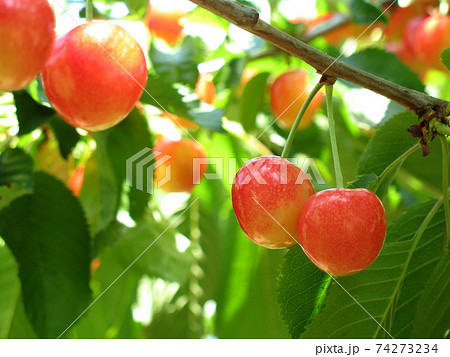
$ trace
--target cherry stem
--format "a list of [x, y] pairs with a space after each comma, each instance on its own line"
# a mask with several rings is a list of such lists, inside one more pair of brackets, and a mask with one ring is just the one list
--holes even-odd
[[384, 179], [398, 166], [402, 164], [407, 157], [419, 149], [420, 147], [419, 143], [416, 144], [406, 151], [391, 163], [382, 173], [379, 177], [377, 183], [376, 187], [375, 187], [373, 192], [376, 193]]
[[86, 17], [85, 15], [86, 21], [90, 21], [92, 20], [94, 16], [93, 15], [93, 0], [86, 0]]
[[442, 175], [443, 192], [443, 196], [445, 213], [446, 225], [446, 230], [448, 243], [450, 246], [450, 207], [448, 191], [449, 182], [448, 173], [448, 167], [449, 169], [448, 160], [448, 143], [446, 137], [439, 135], [441, 141], [443, 161], [442, 160], [443, 177]]
[[301, 108], [291, 128], [286, 142], [281, 155], [282, 158], [288, 158], [290, 150], [294, 140], [297, 130], [302, 118], [308, 107], [314, 97], [324, 84], [319, 82], [318, 82], [309, 94]]
[[326, 85], [326, 102], [328, 118], [329, 126], [329, 130], [331, 145], [334, 167], [335, 168], [336, 186], [338, 188], [343, 188], [344, 186], [343, 181], [343, 177], [341, 168], [340, 163], [338, 146], [337, 145], [336, 128], [333, 111], [333, 104], [332, 100], [333, 96], [333, 85]]

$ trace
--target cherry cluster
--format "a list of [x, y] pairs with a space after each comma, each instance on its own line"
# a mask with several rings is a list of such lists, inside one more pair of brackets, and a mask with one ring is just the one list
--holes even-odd
[[413, 70], [422, 74], [426, 71], [431, 68], [443, 71], [447, 71], [440, 59], [440, 54], [443, 49], [450, 46], [450, 16], [440, 13], [437, 8], [438, 2], [431, 0], [417, 1], [407, 7], [398, 7], [394, 9], [389, 18], [389, 22], [384, 31], [386, 41], [388, 50], [397, 54], [400, 59]]
[[[0, 53], [0, 90], [15, 91], [25, 88], [41, 73], [44, 91], [52, 107], [67, 123], [75, 127], [90, 131], [105, 130], [117, 124], [127, 116], [135, 105], [140, 108], [139, 99], [145, 88], [148, 70], [143, 50], [135, 38], [119, 25], [107, 20], [92, 20], [78, 26], [58, 38], [55, 33], [55, 16], [49, 0], [20, 0], [14, 1], [0, 0], [0, 34], [2, 51]], [[161, 188], [167, 192], [191, 191], [193, 187], [192, 175], [193, 171], [192, 158], [207, 158], [206, 151], [201, 145], [193, 140], [187, 139], [172, 141], [164, 138], [155, 146], [154, 150], [171, 157], [170, 162], [157, 168], [155, 175], [155, 184], [158, 185], [165, 176], [166, 166], [171, 165], [171, 179]], [[175, 45], [182, 36], [183, 25], [178, 21], [185, 16], [185, 12], [163, 7], [156, 0], [154, 5], [149, 4], [146, 20], [146, 24], [152, 34], [160, 38], [170, 45]], [[216, 92], [211, 76], [207, 74], [200, 74], [195, 90], [199, 100], [211, 104], [215, 101]], [[84, 173], [84, 164], [80, 164], [73, 172], [68, 185], [75, 195], [80, 194]], [[194, 129], [198, 127], [195, 123], [166, 112], [164, 115], [185, 129]], [[205, 166], [200, 169], [204, 172]]]
[[365, 189], [329, 189], [316, 193], [311, 180], [302, 170], [285, 159], [277, 156], [261, 156], [248, 161], [237, 173], [232, 188], [232, 197], [233, 207], [240, 226], [250, 239], [261, 246], [272, 249], [283, 248], [299, 244], [314, 264], [322, 270], [332, 275], [343, 276], [360, 271], [368, 267], [377, 257], [384, 243], [386, 232], [386, 218], [383, 205], [374, 193]]
[[0, 90], [15, 91], [26, 87], [41, 73], [45, 93], [51, 105], [64, 120], [73, 126], [92, 131], [107, 129], [124, 119], [132, 109], [142, 93], [147, 81], [147, 68], [144, 53], [135, 39], [121, 27], [109, 21], [91, 21], [76, 27], [66, 34], [56, 38], [55, 33], [55, 16], [48, 0], [22, 0], [14, 1], [0, 0], [1, 13], [0, 30], [2, 45], [0, 57]]

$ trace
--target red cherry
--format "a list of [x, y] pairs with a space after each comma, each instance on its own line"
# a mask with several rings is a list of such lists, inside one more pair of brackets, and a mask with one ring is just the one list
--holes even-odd
[[417, 30], [424, 18], [424, 17], [420, 16], [412, 19], [407, 23], [403, 36], [403, 44], [406, 50], [411, 53], [414, 53], [415, 50]]
[[106, 129], [113, 126], [125, 118], [131, 110], [141, 95], [147, 79], [147, 71], [145, 59], [142, 49], [134, 38], [122, 28], [107, 21], [92, 21], [84, 25], [76, 27], [64, 36], [57, 39], [51, 56], [44, 69], [42, 74], [44, 89], [51, 104], [64, 120], [73, 126], [93, 131]]
[[235, 214], [242, 229], [251, 240], [260, 245], [272, 249], [288, 247], [297, 243], [297, 229], [296, 225], [298, 216], [302, 207], [306, 201], [315, 191], [310, 179], [302, 170], [285, 159], [277, 156], [262, 156], [251, 160], [241, 167], [237, 173], [232, 188], [232, 201]]
[[55, 33], [54, 34], [55, 20], [53, 11], [48, 0], [0, 0], [0, 90], [9, 91], [13, 91], [25, 88], [38, 76], [50, 55], [54, 41]]
[[384, 30], [385, 39], [389, 42], [395, 42], [399, 43], [402, 41], [405, 31], [406, 26], [411, 19], [418, 16], [424, 16], [425, 14], [420, 8], [414, 5], [406, 7], [398, 7], [393, 10], [390, 16], [389, 21]]
[[427, 68], [418, 58], [415, 52], [415, 46], [417, 29], [424, 17], [415, 17], [410, 20], [407, 24], [404, 30], [402, 42], [391, 42], [386, 44], [386, 49], [391, 52], [396, 54], [403, 63], [422, 76], [424, 75]]
[[212, 80], [212, 76], [209, 74], [204, 74], [200, 73], [195, 88], [195, 92], [197, 95], [199, 100], [212, 105], [216, 97], [216, 89], [214, 84]]
[[[308, 89], [307, 72], [298, 70], [283, 73], [275, 80], [271, 87], [271, 95], [270, 102], [273, 115], [278, 119], [277, 124], [286, 129], [291, 128], [301, 108], [312, 88]], [[315, 113], [322, 103], [324, 95], [322, 92], [318, 92], [309, 105], [302, 119], [298, 129], [303, 129], [309, 126], [312, 122]]]
[[182, 19], [184, 19], [186, 15], [184, 11], [177, 4], [173, 4], [169, 1], [165, 0], [164, 1], [158, 0], [160, 1], [153, 1], [153, 5], [150, 1], [148, 8], [145, 21], [150, 31], [153, 35], [166, 41], [170, 45], [175, 45], [183, 36], [183, 28]]
[[[154, 172], [154, 184], [166, 192], [191, 192], [195, 185], [199, 183], [207, 169], [207, 165], [204, 161], [208, 157], [205, 149], [202, 145], [195, 141], [190, 139], [182, 139], [177, 141], [165, 140], [160, 140], [154, 147], [154, 152], [158, 155], [155, 160], [163, 160], [165, 155], [169, 155], [168, 160], [157, 166]], [[195, 159], [201, 159], [196, 162]]]
[[441, 62], [440, 59], [440, 54], [442, 50], [450, 46], [450, 16], [447, 16], [439, 14], [435, 14], [424, 19], [417, 28], [415, 46], [415, 51], [420, 60], [426, 65], [440, 70], [447, 71], [447, 70]]
[[73, 193], [74, 196], [79, 196], [83, 183], [84, 179], [85, 165], [83, 164], [79, 164], [74, 170], [69, 178], [68, 187]]
[[339, 276], [351, 274], [367, 268], [377, 257], [384, 243], [386, 232], [386, 218], [383, 205], [375, 194], [365, 189], [328, 189], [320, 192], [312, 196], [303, 207], [298, 218], [298, 233], [299, 241], [305, 252], [315, 265], [325, 272]]
[[[358, 38], [368, 27], [364, 25], [359, 25], [352, 22], [349, 22], [334, 29], [324, 34], [323, 36], [330, 45], [336, 46], [340, 46], [346, 39], [351, 38]], [[308, 26], [308, 28], [305, 33], [306, 36], [309, 35], [310, 31], [320, 26], [320, 25], [333, 19], [333, 18], [342, 16], [342, 14], [329, 12], [320, 15], [313, 19], [304, 18], [301, 16], [291, 20], [292, 23], [303, 23]]]

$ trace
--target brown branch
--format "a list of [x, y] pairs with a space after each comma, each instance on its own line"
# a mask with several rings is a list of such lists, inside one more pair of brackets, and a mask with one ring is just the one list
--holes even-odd
[[430, 116], [439, 110], [441, 113], [443, 106], [446, 110], [449, 106], [449, 102], [428, 95], [399, 85], [364, 71], [335, 59], [274, 27], [259, 19], [259, 14], [256, 9], [247, 6], [230, 0], [189, 0], [210, 11], [243, 29], [254, 34], [287, 52], [303, 60], [316, 69], [319, 74], [341, 78], [384, 96], [398, 103], [420, 117], [425, 115]]

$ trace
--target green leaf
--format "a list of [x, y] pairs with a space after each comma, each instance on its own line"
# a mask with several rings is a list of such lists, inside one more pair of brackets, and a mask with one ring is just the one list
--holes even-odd
[[379, 176], [384, 170], [390, 164], [402, 154], [417, 143], [417, 139], [412, 137], [407, 131], [408, 127], [417, 123], [417, 119], [413, 115], [408, 112], [403, 112], [393, 117], [387, 121], [380, 127], [376, 130], [375, 134], [371, 139], [361, 157], [359, 164], [359, 174], [367, 174], [374, 173]]
[[95, 237], [94, 236], [94, 241], [93, 256], [97, 256], [101, 251], [106, 249], [112, 246], [118, 242], [124, 235], [128, 229], [125, 225], [115, 220], [113, 220], [106, 228], [97, 233]]
[[[362, 338], [389, 337], [378, 324], [379, 322], [392, 336], [404, 338], [410, 337], [412, 319], [417, 307], [418, 300], [424, 288], [427, 279], [437, 264], [441, 250], [442, 237], [445, 227], [443, 208], [437, 213], [424, 233], [410, 260], [408, 259], [412, 245], [412, 238], [425, 217], [435, 202], [413, 206], [405, 211], [405, 215], [394, 221], [388, 230], [385, 246], [377, 259], [370, 267], [359, 273], [337, 279], [340, 285], [333, 283], [330, 288], [324, 303], [324, 307], [302, 337], [307, 338]], [[404, 228], [400, 238], [398, 235], [397, 224]], [[405, 273], [405, 278], [402, 282], [401, 275]]]
[[18, 263], [24, 302], [26, 313], [40, 338], [57, 338], [78, 316], [88, 305], [90, 297], [89, 281], [90, 267], [89, 233], [83, 212], [77, 200], [61, 182], [47, 174], [39, 172], [35, 174], [35, 189], [33, 194], [21, 196], [0, 212], [0, 234], [10, 248]]
[[24, 186], [29, 191], [33, 191], [33, 161], [30, 156], [20, 149], [15, 148], [13, 149], [6, 149], [0, 156], [0, 185], [7, 185], [14, 183]]
[[19, 123], [19, 131], [18, 135], [20, 136], [28, 133], [39, 127], [46, 122], [55, 114], [54, 110], [48, 107], [41, 105], [34, 101], [30, 95], [25, 91], [20, 91], [18, 92], [14, 92], [14, 98], [17, 109], [17, 116]]
[[97, 142], [98, 147], [96, 152], [92, 154], [85, 167], [84, 178], [80, 194], [80, 201], [82, 205], [89, 223], [90, 232], [94, 236], [104, 229], [115, 219], [118, 209], [120, 197], [120, 190], [121, 186], [117, 183], [112, 166], [109, 160], [107, 151], [105, 149], [105, 142], [99, 144], [100, 138]]
[[369, 2], [365, 0], [350, 0], [350, 9], [352, 18], [355, 23], [360, 24], [370, 24], [376, 20], [380, 20], [387, 24], [387, 19], [386, 17], [379, 8]]
[[[417, 121], [413, 115], [407, 112], [403, 112], [391, 118], [378, 128], [374, 136], [372, 137], [361, 156], [359, 164], [359, 175], [369, 174], [378, 176], [394, 161], [401, 155], [417, 143], [417, 139], [413, 138], [406, 130], [410, 125], [414, 125]], [[400, 166], [399, 165], [387, 176], [378, 188], [376, 193], [379, 197], [383, 197], [394, 178]], [[373, 190], [376, 185], [375, 181], [372, 188]]]
[[[406, 131], [408, 127], [417, 123], [417, 119], [410, 112], [404, 112], [394, 116], [388, 120], [378, 128], [366, 147], [360, 159], [358, 172], [360, 175], [374, 173], [379, 176], [384, 170], [390, 164], [401, 155], [416, 144], [418, 139], [413, 137]], [[440, 190], [442, 185], [442, 153], [440, 149], [438, 141], [435, 140], [429, 144], [430, 152], [429, 156], [423, 157], [421, 150], [417, 150], [406, 159], [401, 168], [411, 174], [419, 178], [427, 185], [431, 185]], [[398, 167], [386, 178], [377, 191], [378, 196], [382, 196], [394, 178], [396, 173], [400, 166], [396, 166]]]
[[158, 73], [155, 74], [149, 73], [145, 91], [140, 99], [142, 102], [152, 105], [161, 110], [187, 118], [188, 114], [189, 106], [183, 101], [183, 97], [175, 87], [175, 82], [170, 81]]
[[243, 71], [247, 63], [246, 57], [237, 57], [239, 58], [234, 58], [227, 62], [219, 71], [215, 76], [214, 80], [216, 88], [219, 92], [223, 90], [232, 89], [236, 88], [240, 84], [242, 76]]
[[[133, 304], [135, 305], [139, 276], [133, 272], [127, 271], [126, 275], [117, 280], [108, 290], [86, 313], [76, 326], [72, 326], [71, 331], [78, 339], [103, 339], [120, 338], [120, 331], [129, 320], [133, 321], [131, 315]], [[117, 265], [116, 261], [111, 262], [107, 260], [101, 262], [99, 269], [96, 272], [92, 282], [95, 298], [105, 291], [124, 269], [122, 265]], [[130, 331], [125, 338], [142, 338], [140, 334], [133, 335]]]
[[161, 77], [170, 82], [186, 84], [193, 88], [197, 81], [199, 73], [197, 68], [197, 64], [204, 56], [204, 51], [201, 49], [200, 42], [193, 37], [187, 36], [174, 53], [166, 53], [159, 50], [156, 46], [152, 45], [149, 52], [152, 65], [155, 72]]
[[57, 139], [61, 155], [65, 159], [67, 159], [72, 150], [76, 145], [80, 139], [80, 135], [78, 133], [75, 128], [66, 123], [62, 118], [56, 115], [50, 120], [50, 126]]
[[[80, 198], [88, 218], [91, 223], [91, 230], [94, 235], [105, 229], [115, 218], [119, 208], [126, 175], [126, 160], [145, 148], [151, 148], [153, 143], [146, 119], [138, 110], [134, 109], [125, 120], [110, 129], [94, 134], [97, 144], [96, 154], [92, 155], [86, 166], [84, 183], [81, 192]], [[150, 196], [147, 192], [143, 191], [130, 190], [129, 197], [132, 209], [133, 218], [137, 219], [143, 214], [148, 203]]]
[[277, 268], [281, 262], [282, 256], [282, 251], [264, 249], [247, 238], [237, 223], [233, 212], [230, 208], [222, 217], [228, 225], [222, 225], [223, 238], [229, 241], [224, 245], [224, 268], [220, 277], [219, 293], [217, 297], [216, 335], [220, 338], [231, 338], [238, 336], [245, 338], [286, 338], [286, 334], [281, 320], [279, 308], [276, 302], [276, 294]]
[[189, 23], [197, 23], [207, 25], [209, 25], [220, 28], [224, 30], [227, 30], [230, 24], [230, 22], [201, 7], [199, 6], [192, 11], [188, 14]]
[[[120, 331], [123, 327], [131, 319], [132, 305], [136, 302], [137, 285], [142, 272], [132, 269], [127, 270], [124, 275], [117, 279], [133, 261], [138, 256], [134, 256], [127, 251], [121, 252], [127, 259], [118, 258], [117, 248], [113, 247], [104, 251], [95, 260], [99, 267], [94, 270], [91, 281], [91, 285], [93, 290], [93, 297], [97, 298], [104, 293], [98, 300], [86, 313], [83, 319], [72, 329], [77, 338], [119, 338]], [[127, 228], [118, 223], [114, 223], [108, 229], [103, 238], [115, 239], [113, 237], [119, 234], [121, 239]], [[96, 243], [113, 246], [104, 240]], [[126, 338], [137, 338], [142, 337], [128, 334]], [[140, 238], [147, 240], [146, 236]], [[101, 234], [95, 238], [100, 238]]]
[[199, 111], [193, 110], [189, 111], [190, 116], [194, 119], [194, 122], [203, 127], [210, 130], [217, 132], [224, 133], [225, 131], [222, 125], [222, 120], [224, 113], [222, 109], [214, 109], [210, 111]]
[[356, 180], [353, 181], [348, 183], [347, 188], [355, 189], [358, 188], [365, 188], [369, 190], [374, 191], [375, 188], [378, 180], [378, 175], [377, 175], [373, 173], [369, 173], [371, 174], [367, 174], [359, 175]]
[[184, 100], [184, 98], [175, 87], [175, 83], [170, 82], [165, 78], [157, 74], [149, 74], [145, 92], [141, 98], [142, 102], [152, 105], [161, 110], [178, 116], [185, 119], [193, 121], [200, 125], [217, 132], [223, 132], [222, 121], [223, 111], [219, 109], [205, 110], [201, 102], [196, 99], [188, 102]]
[[303, 251], [300, 246], [296, 245], [288, 250], [281, 269], [277, 291], [278, 301], [281, 307], [281, 314], [288, 328], [292, 338], [299, 338], [304, 331], [305, 327], [319, 310], [326, 293], [324, 287], [330, 276], [318, 269], [310, 260]]
[[[147, 9], [149, 2], [146, 0], [126, 0], [124, 1], [131, 13], [132, 12], [136, 12], [138, 13], [147, 10]], [[109, 2], [113, 2], [114, 5], [115, 1], [109, 0]]]
[[407, 67], [398, 59], [396, 55], [377, 48], [368, 48], [353, 54], [351, 56], [342, 58], [342, 61], [349, 64], [390, 81], [418, 91], [424, 92], [425, 88], [421, 82], [417, 74]]
[[[131, 218], [135, 220], [141, 218], [144, 214], [148, 206], [149, 202], [151, 196], [144, 191], [139, 190], [133, 187], [129, 187], [128, 195], [129, 201], [129, 213]], [[146, 172], [142, 174], [146, 177]]]
[[260, 73], [254, 77], [249, 81], [245, 87], [239, 103], [239, 120], [242, 124], [245, 130], [248, 132], [252, 131], [255, 127], [256, 116], [260, 110], [265, 98], [267, 90], [267, 81], [269, 77], [270, 73]]
[[407, 158], [403, 164], [402, 169], [418, 178], [426, 185], [432, 186], [436, 190], [441, 191], [442, 187], [442, 152], [439, 141], [437, 138], [429, 144], [430, 153], [427, 157], [423, 157], [421, 150], [417, 150]]
[[16, 339], [20, 338], [22, 339], [26, 338], [30, 339], [34, 339], [38, 338], [26, 314], [23, 302], [23, 297], [21, 293], [19, 293], [19, 297], [17, 303], [13, 312], [14, 314], [9, 331], [8, 338], [11, 339]]
[[[400, 287], [400, 292], [395, 305], [394, 303], [395, 311], [389, 332], [397, 338], [410, 338], [412, 333], [413, 325], [413, 317], [416, 312], [419, 299], [424, 291], [426, 283], [439, 261], [442, 251], [442, 244], [445, 232], [445, 223], [444, 210], [442, 207], [434, 217], [420, 241], [410, 261], [404, 282]], [[424, 203], [419, 203], [404, 211], [403, 216], [396, 221], [397, 223], [394, 227], [390, 229], [388, 238], [392, 241], [400, 239], [405, 242], [410, 242], [423, 220], [426, 213], [430, 211], [436, 201], [429, 201]], [[403, 231], [399, 235], [397, 225], [404, 227]]]
[[0, 211], [5, 207], [6, 207], [13, 201], [19, 197], [26, 194], [31, 192], [26, 190], [23, 186], [13, 183], [10, 185], [6, 185], [0, 186]]
[[446, 254], [441, 258], [439, 263], [434, 270], [427, 282], [421, 297], [417, 305], [417, 311], [413, 325], [413, 338], [444, 338], [450, 327], [450, 283], [449, 279], [450, 275], [450, 259], [447, 248]]
[[171, 222], [161, 223], [155, 222], [149, 214], [144, 216], [141, 220], [137, 222], [136, 227], [129, 229], [115, 245], [99, 255], [99, 259], [103, 262], [113, 260], [117, 262], [117, 276], [148, 248], [148, 251], [137, 260], [130, 270], [143, 274], [156, 277], [161, 277], [168, 281], [185, 282], [188, 274], [190, 265], [192, 261], [192, 257], [188, 252], [182, 253], [177, 250], [175, 240], [174, 231], [170, 229], [166, 230]]
[[0, 244], [0, 338], [3, 339], [8, 337], [17, 303], [20, 297], [20, 283], [17, 274], [18, 270], [17, 265], [12, 255], [7, 247]]
[[402, 216], [395, 220], [393, 225], [392, 223], [388, 228], [388, 235], [391, 242], [399, 242], [408, 240], [412, 238], [411, 234], [412, 230], [411, 225], [418, 229], [420, 224], [424, 217], [424, 212], [431, 210], [433, 202], [427, 201], [425, 202], [417, 203], [403, 212]]
[[[104, 132], [105, 141], [102, 141], [108, 156], [107, 160], [111, 163], [114, 173], [116, 182], [120, 190], [125, 180], [127, 166], [126, 161], [132, 156], [144, 149], [153, 147], [153, 139], [148, 126], [146, 118], [135, 108], [125, 120], [112, 128]], [[130, 212], [133, 219], [139, 219], [143, 214], [148, 204], [151, 195], [144, 191], [139, 191], [131, 188], [129, 192], [130, 205], [134, 209]], [[144, 177], [144, 182], [147, 182], [148, 178]]]
[[442, 51], [440, 55], [441, 61], [449, 71], [450, 69], [450, 46]]

